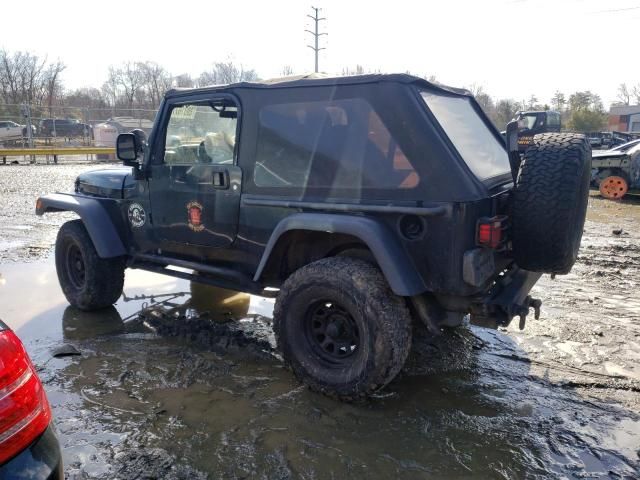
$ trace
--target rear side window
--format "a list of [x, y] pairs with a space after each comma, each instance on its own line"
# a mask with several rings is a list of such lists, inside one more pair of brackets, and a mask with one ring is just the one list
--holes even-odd
[[463, 159], [474, 174], [481, 180], [486, 180], [510, 172], [510, 167], [507, 153], [504, 146], [491, 131], [473, 107], [468, 98], [448, 96], [426, 92], [421, 92], [422, 97]]
[[363, 99], [353, 99], [276, 104], [263, 107], [260, 111], [254, 182], [257, 187], [311, 188], [359, 190], [370, 188], [381, 189], [414, 188], [419, 182], [418, 174], [371, 105]]

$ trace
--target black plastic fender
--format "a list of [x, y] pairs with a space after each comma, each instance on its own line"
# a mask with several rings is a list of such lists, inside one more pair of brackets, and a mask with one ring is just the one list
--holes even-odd
[[108, 212], [98, 199], [78, 195], [57, 193], [43, 196], [38, 199], [36, 205], [36, 215], [40, 216], [48, 212], [73, 211], [81, 218], [98, 253], [101, 258], [109, 258], [121, 256], [127, 253], [120, 236]]
[[304, 230], [348, 234], [358, 238], [370, 249], [393, 292], [400, 296], [413, 296], [422, 293], [426, 290], [426, 285], [405, 251], [392, 231], [383, 223], [368, 217], [336, 214], [306, 213], [295, 213], [281, 220], [272, 233], [266, 246], [254, 277], [254, 281], [258, 281], [277, 242], [284, 233], [293, 230]]

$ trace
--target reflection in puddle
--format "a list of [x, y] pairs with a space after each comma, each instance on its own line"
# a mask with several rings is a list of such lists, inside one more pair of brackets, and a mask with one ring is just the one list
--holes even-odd
[[[274, 301], [137, 271], [127, 272], [125, 294], [115, 307], [92, 313], [81, 312], [63, 302], [51, 263], [1, 269], [7, 284], [0, 286], [2, 317], [15, 326], [38, 366], [52, 403], [69, 477], [138, 479], [141, 473], [155, 478], [495, 478], [554, 477], [626, 475], [633, 477], [638, 469], [634, 446], [640, 445], [640, 418], [620, 407], [582, 398], [579, 393], [550, 383], [544, 370], [535, 367], [513, 338], [503, 333], [478, 329], [462, 329], [435, 339], [416, 334], [414, 349], [403, 375], [378, 398], [359, 405], [342, 404], [305, 390], [283, 366], [274, 350], [270, 316]], [[66, 342], [76, 347], [83, 356], [62, 359], [50, 358], [51, 347]]]

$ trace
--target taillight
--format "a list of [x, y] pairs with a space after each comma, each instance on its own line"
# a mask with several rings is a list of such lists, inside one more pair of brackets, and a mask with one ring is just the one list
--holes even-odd
[[51, 411], [43, 387], [29, 358], [21, 342], [11, 330], [2, 330], [0, 334], [0, 464], [4, 463], [30, 445], [39, 435], [45, 431], [51, 420]]
[[489, 218], [481, 218], [477, 224], [476, 243], [480, 246], [496, 249], [503, 245], [505, 238], [504, 231], [506, 230], [507, 216], [502, 215]]

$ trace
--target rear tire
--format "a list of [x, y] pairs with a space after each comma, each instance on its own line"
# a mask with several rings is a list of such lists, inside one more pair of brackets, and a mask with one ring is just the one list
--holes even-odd
[[408, 355], [411, 344], [411, 317], [404, 300], [393, 293], [379, 269], [363, 260], [344, 257], [330, 257], [312, 263], [299, 269], [284, 282], [276, 301], [274, 312], [274, 329], [278, 346], [285, 360], [299, 379], [313, 390], [341, 400], [352, 401], [366, 397], [388, 384], [401, 370]]
[[88, 311], [95, 310], [107, 307], [115, 303], [122, 293], [124, 282], [125, 257], [119, 257], [103, 259], [98, 256], [92, 241], [84, 225], [81, 220], [74, 220], [64, 223], [57, 234], [55, 251], [56, 269], [60, 285], [65, 296], [70, 304], [81, 310]]
[[590, 178], [591, 149], [585, 136], [576, 134], [547, 133], [534, 136], [533, 143], [525, 152], [514, 190], [512, 243], [514, 259], [521, 268], [536, 272], [565, 274], [570, 271], [577, 258], [586, 215]]

